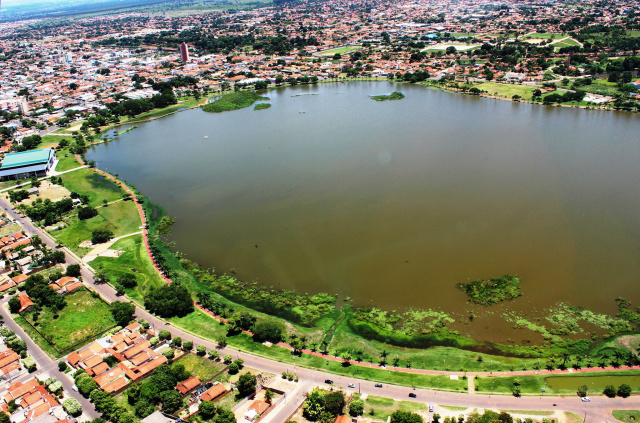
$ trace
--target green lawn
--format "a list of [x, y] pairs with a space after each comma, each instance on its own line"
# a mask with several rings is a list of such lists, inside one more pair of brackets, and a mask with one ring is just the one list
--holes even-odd
[[61, 357], [65, 354], [60, 353], [35, 330], [28, 323], [22, 316], [15, 314], [17, 315], [12, 315], [13, 320], [20, 326], [29, 337], [50, 357], [56, 359]]
[[62, 172], [82, 166], [76, 159], [74, 154], [71, 153], [66, 149], [59, 152], [56, 152], [56, 156], [59, 160], [56, 166], [55, 170], [58, 172]]
[[61, 176], [64, 185], [69, 191], [88, 196], [90, 200], [90, 205], [95, 207], [102, 204], [105, 199], [110, 202], [121, 198], [125, 193], [118, 185], [111, 180], [89, 168], [84, 168]]
[[161, 117], [173, 113], [182, 109], [197, 107], [201, 103], [205, 102], [205, 98], [202, 98], [198, 100], [192, 99], [185, 99], [181, 101], [177, 104], [169, 106], [165, 108], [157, 109], [138, 115], [130, 119], [121, 121], [119, 124], [121, 125], [123, 124], [140, 122], [146, 120]]
[[83, 341], [95, 336], [116, 325], [108, 305], [98, 298], [93, 297], [87, 289], [83, 288], [65, 296], [67, 305], [62, 311], [58, 312], [59, 317], [56, 317], [56, 313], [47, 308], [42, 309], [40, 316], [36, 320], [33, 311], [23, 313], [23, 317], [30, 322], [53, 343], [59, 351], [64, 351]]
[[[640, 374], [640, 370], [621, 370], [619, 371], [612, 371], [592, 373], [570, 374], [566, 373], [554, 375], [499, 376], [480, 377], [475, 380], [476, 391], [486, 393], [511, 393], [513, 389], [514, 383], [517, 380], [523, 394], [540, 394], [545, 387], [547, 394], [571, 394], [576, 392], [578, 386], [585, 384], [590, 387], [589, 394], [594, 395], [601, 394], [601, 388], [608, 384], [617, 386], [623, 383], [628, 383], [629, 377], [638, 377]], [[634, 392], [638, 392], [640, 388], [638, 384], [632, 385]], [[586, 379], [594, 379], [594, 384], [583, 381]], [[562, 380], [559, 388], [557, 380], [561, 378]], [[550, 378], [553, 378], [553, 383], [550, 384]]]
[[365, 409], [364, 416], [371, 416], [378, 420], [386, 421], [393, 412], [397, 410], [412, 412], [427, 412], [427, 405], [422, 403], [406, 401], [397, 401], [387, 398], [375, 396], [368, 396], [365, 402]]
[[627, 36], [636, 38], [639, 37], [640, 37], [640, 30], [630, 30], [632, 31], [627, 31]]
[[195, 354], [188, 354], [173, 362], [176, 364], [184, 365], [185, 369], [193, 376], [197, 376], [203, 383], [211, 380], [226, 367], [225, 365], [219, 362], [203, 357], [201, 357]]
[[0, 228], [0, 237], [2, 237], [13, 234], [17, 232], [21, 232], [22, 231], [22, 227], [18, 224], [14, 223]]
[[494, 95], [500, 97], [505, 97], [510, 98], [514, 95], [520, 95], [524, 99], [531, 99], [535, 87], [524, 85], [520, 85], [504, 83], [490, 82], [486, 82], [475, 86], [479, 89], [485, 91], [490, 95]]
[[79, 244], [86, 240], [90, 240], [94, 230], [99, 229], [109, 229], [114, 233], [114, 237], [125, 235], [140, 231], [141, 223], [136, 205], [133, 201], [120, 201], [105, 207], [98, 207], [98, 215], [90, 219], [80, 220], [74, 215], [66, 220], [68, 226], [62, 229], [54, 231], [51, 234], [58, 240], [73, 250], [78, 253], [87, 253], [86, 249], [80, 249]]
[[119, 258], [98, 257], [91, 262], [91, 266], [95, 269], [102, 267], [105, 269], [112, 283], [117, 281], [118, 277], [126, 273], [132, 273], [136, 275], [137, 284], [135, 288], [126, 289], [127, 296], [141, 303], [144, 302], [144, 296], [150, 290], [163, 285], [165, 283], [157, 273], [146, 253], [146, 250], [142, 241], [142, 235], [137, 235], [120, 239], [110, 248], [125, 251]]
[[640, 411], [636, 410], [614, 410], [612, 413], [614, 418], [622, 422], [627, 423], [637, 423], [640, 419]]
[[337, 53], [338, 54], [345, 54], [357, 51], [362, 49], [362, 46], [356, 45], [349, 45], [345, 46], [339, 47], [336, 48], [319, 52], [320, 55], [327, 56], [332, 56]]

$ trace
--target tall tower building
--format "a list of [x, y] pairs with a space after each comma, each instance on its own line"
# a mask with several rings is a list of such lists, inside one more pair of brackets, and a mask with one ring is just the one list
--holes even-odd
[[189, 60], [189, 53], [188, 46], [186, 43], [182, 43], [181, 45], [180, 43], [180, 51], [181, 59], [183, 63], [187, 63]]

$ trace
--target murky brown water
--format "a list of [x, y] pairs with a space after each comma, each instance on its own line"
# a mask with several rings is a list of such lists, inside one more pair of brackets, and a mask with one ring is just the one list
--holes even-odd
[[[640, 115], [543, 107], [452, 94], [416, 86], [367, 82], [292, 88], [269, 92], [272, 108], [260, 111], [249, 109], [210, 115], [195, 109], [145, 124], [110, 144], [98, 146], [87, 155], [99, 165], [133, 183], [154, 202], [163, 205], [176, 222], [171, 238], [177, 250], [203, 265], [222, 272], [235, 268], [239, 277], [305, 293], [324, 291], [352, 297], [356, 304], [375, 304], [386, 308], [433, 307], [462, 314], [468, 307], [465, 295], [454, 287], [457, 282], [512, 273], [521, 275], [523, 296], [507, 305], [514, 310], [535, 311], [559, 301], [613, 313], [618, 295], [640, 304]], [[467, 328], [483, 339], [512, 338], [511, 327], [495, 318], [504, 307], [498, 305], [490, 316], [477, 320]], [[373, 102], [367, 96], [401, 90], [407, 97], [401, 101]]]

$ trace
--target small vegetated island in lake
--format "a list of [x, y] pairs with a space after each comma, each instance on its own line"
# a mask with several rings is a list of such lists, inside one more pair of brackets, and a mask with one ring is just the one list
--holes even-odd
[[517, 276], [507, 275], [497, 278], [492, 278], [488, 280], [477, 280], [467, 283], [460, 283], [456, 286], [469, 296], [470, 301], [477, 304], [488, 306], [507, 300], [514, 299], [521, 295], [520, 286], [520, 281]]
[[259, 100], [268, 100], [269, 98], [258, 95], [255, 91], [240, 91], [236, 92], [225, 94], [213, 102], [205, 105], [201, 108], [206, 112], [218, 113], [220, 112], [236, 110], [248, 107], [252, 105]]
[[262, 110], [267, 109], [271, 107], [271, 104], [269, 103], [259, 103], [254, 106], [254, 110]]
[[370, 96], [370, 98], [376, 101], [397, 100], [403, 99], [406, 96], [400, 92], [394, 91], [394, 92], [388, 95], [382, 95]]

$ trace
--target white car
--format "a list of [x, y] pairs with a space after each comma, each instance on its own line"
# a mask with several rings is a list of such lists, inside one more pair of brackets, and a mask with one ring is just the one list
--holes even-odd
[[591, 401], [589, 397], [583, 397], [580, 399], [584, 402], [589, 402]]
[[73, 385], [72, 388], [74, 391], [78, 392], [78, 387], [75, 385]]
[[434, 411], [434, 407], [433, 405], [429, 405], [429, 412], [433, 412]]
[[348, 388], [355, 388], [355, 384], [353, 383], [349, 383], [348, 386]]

